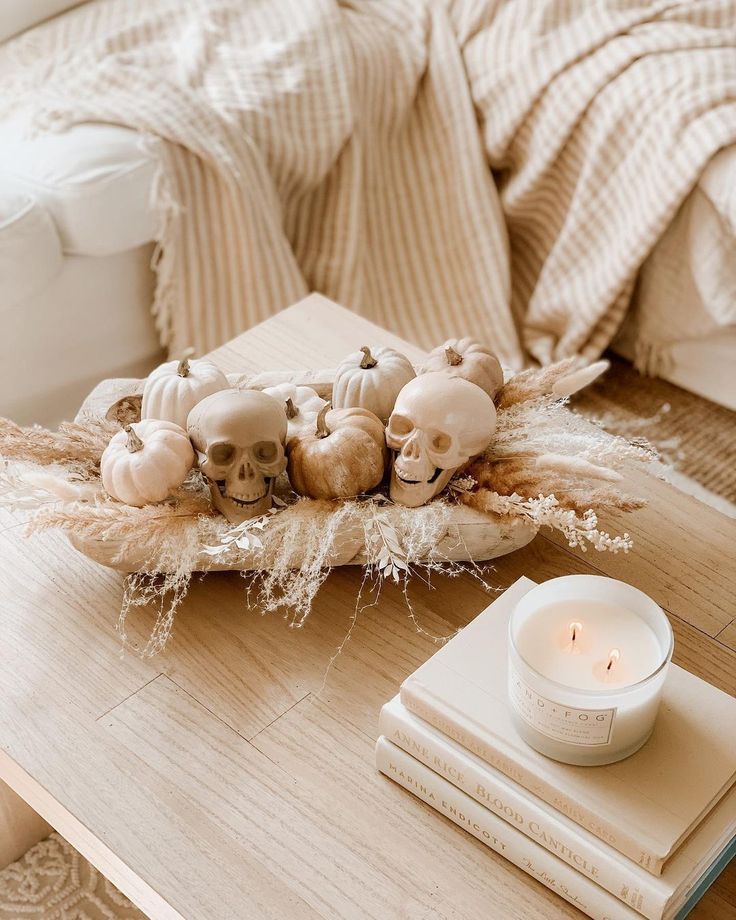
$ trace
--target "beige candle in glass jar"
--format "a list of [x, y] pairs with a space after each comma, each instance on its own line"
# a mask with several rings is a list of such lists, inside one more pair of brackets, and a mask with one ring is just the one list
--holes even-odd
[[647, 595], [628, 584], [601, 576], [579, 575], [553, 579], [534, 588], [519, 601], [509, 623], [509, 699], [514, 724], [521, 737], [533, 748], [557, 761], [579, 765], [597, 765], [615, 762], [632, 754], [646, 742], [653, 729], [673, 646], [673, 635], [667, 616]]

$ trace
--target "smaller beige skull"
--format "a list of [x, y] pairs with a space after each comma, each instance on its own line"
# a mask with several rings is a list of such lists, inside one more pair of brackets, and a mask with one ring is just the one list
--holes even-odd
[[287, 428], [286, 414], [281, 402], [259, 391], [227, 389], [208, 396], [192, 409], [187, 419], [187, 429], [195, 449], [199, 467], [209, 481], [213, 503], [229, 521], [236, 524], [264, 513], [271, 507], [274, 480], [286, 468], [285, 443]]
[[462, 378], [449, 376], [442, 372], [431, 372], [419, 376], [407, 383], [399, 393], [386, 430], [386, 440], [389, 448], [396, 453], [390, 481], [390, 497], [394, 502], [410, 507], [419, 507], [443, 490], [457, 469], [488, 446], [496, 426], [496, 413], [492, 398], [478, 386]]

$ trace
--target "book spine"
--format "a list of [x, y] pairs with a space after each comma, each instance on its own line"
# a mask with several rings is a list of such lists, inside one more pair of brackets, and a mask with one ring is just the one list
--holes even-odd
[[380, 771], [528, 874], [565, 899], [594, 920], [636, 920], [639, 915], [589, 879], [579, 874], [564, 862], [486, 809], [469, 796], [382, 736], [376, 745], [376, 763]]
[[472, 758], [453, 741], [416, 718], [403, 707], [390, 703], [383, 707], [379, 721], [379, 733], [473, 798], [486, 808], [650, 920], [661, 920], [671, 895], [662, 882], [627, 860], [589, 833], [563, 820], [540, 800], [486, 764]]
[[409, 678], [401, 686], [400, 697], [406, 708], [417, 715], [546, 802], [577, 824], [583, 827], [654, 876], [660, 876], [665, 860], [642, 846], [639, 842], [579, 802], [562, 793], [541, 776], [530, 774], [514, 757], [512, 752], [507, 752], [497, 744], [497, 739], [490, 733], [483, 737], [469, 732], [458, 720], [455, 713], [436, 702], [420, 683]]

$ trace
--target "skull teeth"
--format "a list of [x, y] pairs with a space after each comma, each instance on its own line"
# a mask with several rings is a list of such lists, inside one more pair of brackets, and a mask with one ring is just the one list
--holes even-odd
[[433, 484], [437, 479], [442, 471], [441, 468], [436, 468], [433, 474], [429, 479], [425, 481], [410, 479], [403, 476], [399, 469], [395, 468], [396, 475], [399, 480], [406, 485], [416, 485]]
[[233, 495], [224, 496], [236, 504], [241, 505], [249, 505], [254, 504], [259, 501], [263, 499], [268, 493], [267, 491], [262, 494], [253, 498], [237, 497]]
[[238, 494], [228, 493], [226, 481], [222, 480], [216, 481], [219, 492], [225, 498], [240, 506], [246, 506], [255, 504], [260, 501], [268, 495], [273, 481], [273, 477], [263, 477], [267, 488], [262, 494], [253, 498], [247, 497], [243, 493]]

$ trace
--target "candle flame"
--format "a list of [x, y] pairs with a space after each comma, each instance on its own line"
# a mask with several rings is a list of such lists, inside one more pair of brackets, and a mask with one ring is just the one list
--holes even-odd
[[608, 664], [607, 662], [606, 670], [609, 674], [611, 672], [615, 664], [620, 660], [621, 654], [619, 649], [613, 648], [609, 653]]
[[569, 624], [569, 628], [570, 640], [573, 645], [573, 647], [583, 628], [582, 623], [574, 621]]

